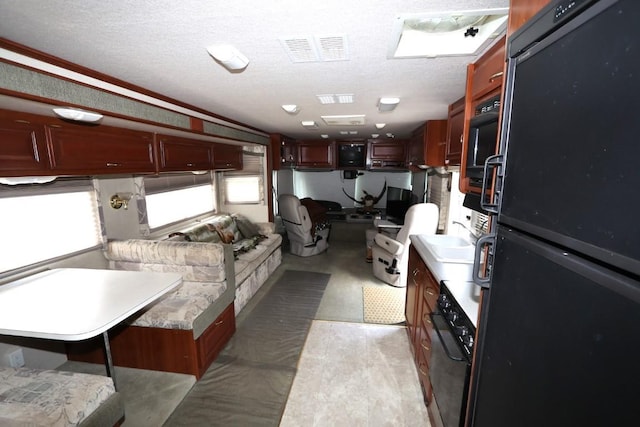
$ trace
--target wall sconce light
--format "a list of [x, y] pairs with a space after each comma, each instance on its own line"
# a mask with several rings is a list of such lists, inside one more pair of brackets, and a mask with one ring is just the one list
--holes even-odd
[[117, 209], [124, 208], [126, 211], [128, 208], [128, 204], [131, 199], [133, 195], [132, 193], [120, 193], [113, 195], [110, 199], [110, 205], [113, 209]]
[[399, 98], [392, 98], [384, 97], [379, 99], [378, 108], [379, 112], [388, 112], [394, 110], [398, 104], [400, 100]]
[[248, 58], [231, 45], [216, 45], [207, 47], [208, 53], [217, 61], [231, 72], [238, 72], [245, 69], [248, 66], [249, 62]]

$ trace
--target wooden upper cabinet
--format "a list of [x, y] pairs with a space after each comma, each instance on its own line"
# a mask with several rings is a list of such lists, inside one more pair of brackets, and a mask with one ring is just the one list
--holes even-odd
[[406, 158], [407, 142], [404, 140], [367, 140], [367, 169], [394, 169], [406, 167]]
[[0, 117], [0, 176], [8, 177], [15, 176], [38, 175], [46, 174], [50, 171], [46, 143], [46, 138], [43, 124], [32, 122], [26, 119], [10, 118]]
[[45, 125], [48, 138], [51, 167], [55, 174], [84, 175], [93, 175], [127, 173], [156, 173], [153, 133], [103, 126], [89, 127], [85, 125], [68, 124], [62, 125], [51, 125]]
[[271, 149], [273, 158], [272, 161], [273, 169], [278, 170], [282, 168], [290, 168], [296, 166], [297, 158], [297, 148], [295, 140], [291, 139], [279, 134], [271, 134]]
[[456, 166], [461, 164], [462, 149], [464, 138], [465, 101], [464, 96], [453, 103], [449, 105], [448, 111], [447, 130], [446, 145], [445, 162], [447, 166]]
[[477, 62], [471, 65], [472, 81], [471, 94], [471, 99], [475, 100], [486, 97], [491, 92], [501, 88], [504, 74], [506, 54], [505, 48], [506, 38], [504, 35], [488, 50], [482, 56]]
[[186, 171], [209, 170], [212, 168], [212, 160], [211, 143], [202, 141], [179, 137], [158, 134], [156, 137], [158, 141], [159, 160], [158, 169], [159, 172], [170, 171]]
[[447, 120], [431, 120], [415, 129], [408, 144], [408, 166], [413, 169], [420, 165], [426, 165], [434, 167], [445, 166]]
[[325, 140], [319, 141], [299, 141], [297, 144], [297, 151], [298, 157], [297, 166], [300, 168], [335, 168], [335, 157], [334, 153], [335, 149], [335, 144], [333, 141]]
[[242, 170], [243, 166], [243, 161], [242, 146], [236, 145], [215, 143], [213, 146], [213, 168], [216, 170]]
[[509, 17], [507, 34], [509, 36], [520, 27], [528, 20], [550, 2], [550, 0], [510, 0]]

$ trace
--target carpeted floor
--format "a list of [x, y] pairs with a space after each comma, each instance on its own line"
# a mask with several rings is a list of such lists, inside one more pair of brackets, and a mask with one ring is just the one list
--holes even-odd
[[331, 274], [302, 271], [286, 270], [275, 283], [257, 294], [237, 318], [237, 331], [223, 351], [166, 422], [164, 426], [278, 426], [296, 371], [299, 358], [309, 329]]

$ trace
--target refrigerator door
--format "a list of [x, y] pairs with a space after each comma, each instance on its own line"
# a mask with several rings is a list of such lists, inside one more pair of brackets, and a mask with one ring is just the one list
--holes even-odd
[[479, 329], [480, 333], [474, 371], [471, 415], [473, 427], [554, 426], [624, 426], [637, 425], [638, 383], [640, 379], [640, 366], [638, 362], [640, 321], [640, 283], [517, 232], [500, 225], [495, 249], [494, 270], [491, 288], [485, 296]]
[[516, 58], [510, 59], [505, 110], [505, 128], [503, 132], [503, 148], [506, 152], [504, 186], [502, 191], [498, 221], [539, 236], [633, 273], [640, 274], [640, 221], [636, 215], [640, 207], [638, 192], [640, 185], [640, 128], [638, 94], [640, 90], [640, 30], [636, 17], [640, 16], [640, 1], [622, 0], [612, 5], [611, 1], [597, 3], [581, 15]]

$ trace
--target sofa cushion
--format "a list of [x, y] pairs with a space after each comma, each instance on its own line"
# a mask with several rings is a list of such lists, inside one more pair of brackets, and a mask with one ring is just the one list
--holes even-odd
[[0, 425], [21, 426], [58, 426], [77, 425], [94, 411], [116, 392], [111, 378], [104, 376], [48, 370], [42, 370], [23, 368], [0, 367]]
[[184, 281], [178, 289], [168, 294], [158, 302], [151, 306], [145, 311], [130, 323], [135, 326], [150, 327], [169, 329], [177, 329], [190, 330], [194, 329], [194, 323], [198, 317], [222, 295], [227, 287], [226, 283], [219, 283], [197, 282]]

